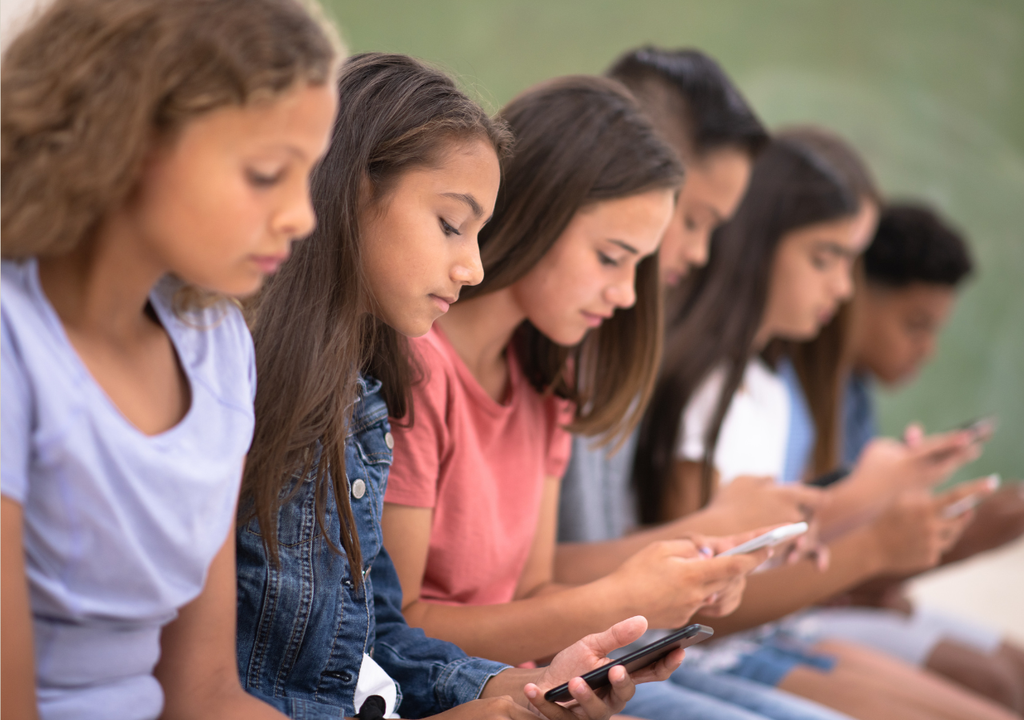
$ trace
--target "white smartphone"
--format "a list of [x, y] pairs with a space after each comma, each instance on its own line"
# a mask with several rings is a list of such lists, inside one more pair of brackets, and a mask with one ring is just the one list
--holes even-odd
[[[947, 506], [942, 512], [944, 519], [952, 519], [960, 516], [978, 506], [986, 496], [978, 493], [967, 496]], [[990, 487], [994, 491], [998, 488], [1001, 482], [1001, 477], [997, 474], [991, 474], [987, 479]]]
[[734, 547], [719, 554], [718, 557], [749, 553], [765, 547], [772, 547], [803, 534], [808, 530], [808, 524], [804, 522], [798, 522], [776, 528], [757, 537]]

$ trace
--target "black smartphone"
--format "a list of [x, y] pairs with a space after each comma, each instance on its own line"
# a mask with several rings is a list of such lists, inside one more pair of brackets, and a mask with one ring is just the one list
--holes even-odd
[[827, 487], [843, 479], [851, 472], [845, 468], [840, 468], [815, 478], [807, 482], [808, 485], [819, 487]]
[[973, 434], [976, 440], [982, 442], [987, 442], [995, 432], [998, 425], [996, 416], [984, 416], [964, 423], [954, 428], [954, 430], [967, 431]]
[[[612, 661], [601, 667], [582, 675], [583, 680], [593, 689], [597, 690], [610, 684], [608, 676], [609, 670], [615, 666], [624, 666], [629, 674], [642, 669], [660, 660], [679, 647], [688, 647], [707, 639], [713, 635], [713, 628], [699, 624], [691, 624], [673, 632], [669, 635], [621, 658]], [[565, 702], [573, 699], [568, 688], [568, 682], [546, 691], [544, 698], [551, 702]]]

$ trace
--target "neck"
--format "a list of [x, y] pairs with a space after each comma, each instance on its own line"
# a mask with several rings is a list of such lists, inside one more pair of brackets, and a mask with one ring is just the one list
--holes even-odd
[[751, 354], [757, 354], [764, 350], [764, 349], [773, 338], [772, 330], [763, 324], [758, 330], [754, 337], [751, 347]]
[[150, 290], [168, 270], [144, 252], [135, 235], [123, 220], [116, 216], [103, 223], [94, 237], [69, 253], [53, 258], [41, 258], [39, 262], [40, 282], [47, 297], [65, 326], [78, 332], [114, 338], [132, 334], [142, 323], [149, 322], [145, 310]]
[[465, 364], [478, 380], [489, 376], [495, 367], [505, 368], [504, 353], [519, 325], [527, 318], [519, 306], [510, 287], [494, 292], [454, 304], [445, 316], [437, 321]]

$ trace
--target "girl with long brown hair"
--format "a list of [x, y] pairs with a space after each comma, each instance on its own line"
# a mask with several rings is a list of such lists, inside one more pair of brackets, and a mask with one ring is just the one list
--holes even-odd
[[[736, 215], [716, 236], [709, 265], [698, 273], [669, 333], [668, 350], [654, 401], [644, 422], [634, 468], [641, 506], [649, 520], [666, 520], [698, 508], [715, 489], [720, 470], [724, 488], [732, 476], [757, 471], [780, 476], [788, 426], [783, 412], [786, 391], [773, 366], [784, 350], [772, 342], [812, 338], [851, 294], [853, 268], [873, 229], [877, 202], [866, 172], [851, 149], [829, 133], [808, 129], [781, 133], [757, 160], [748, 193]], [[748, 596], [733, 615], [717, 623], [727, 632], [756, 626], [834, 594], [878, 573], [928, 566], [961, 529], [962, 520], [944, 520], [941, 509], [956, 497], [900, 496], [900, 490], [929, 487], [976, 453], [962, 435], [922, 439], [914, 448], [897, 442], [879, 443], [847, 481], [828, 491], [830, 503], [816, 513], [823, 537], [831, 540], [832, 562], [826, 573], [807, 562], [763, 572], [750, 579]], [[787, 689], [858, 717], [1002, 717], [994, 707], [881, 655], [844, 643], [809, 644], [792, 637], [786, 625], [744, 636], [712, 651], [732, 674]]]
[[281, 718], [280, 714], [241, 691], [234, 660], [236, 607], [233, 520], [242, 467], [252, 436], [255, 383], [251, 338], [233, 298], [253, 294], [314, 224], [307, 184], [309, 172], [325, 150], [336, 99], [334, 88], [337, 48], [328, 29], [293, 0], [56, 0], [10, 44], [2, 62], [2, 553], [3, 715], [12, 718]]
[[[260, 382], [256, 398], [256, 430], [244, 478], [238, 531], [239, 667], [245, 689], [293, 716], [349, 716], [364, 712], [370, 695], [382, 700], [381, 713], [420, 717], [440, 713], [450, 717], [531, 718], [530, 704], [550, 720], [604, 720], [633, 694], [633, 682], [663, 678], [680, 663], [680, 652], [631, 677], [622, 669], [612, 673], [612, 691], [602, 699], [576, 676], [604, 663], [607, 653], [639, 636], [646, 624], [636, 617], [579, 641], [544, 669], [518, 669], [467, 655], [454, 646], [410, 628], [401, 614], [401, 587], [381, 542], [380, 517], [394, 441], [387, 414], [414, 419], [406, 397], [416, 370], [406, 355], [406, 338], [425, 334], [463, 291], [483, 278], [477, 235], [492, 213], [499, 184], [499, 163], [512, 141], [503, 123], [493, 121], [445, 75], [403, 55], [367, 54], [349, 59], [339, 79], [340, 104], [330, 150], [313, 175], [313, 202], [319, 225], [253, 305], [251, 317]], [[569, 680], [576, 703], [570, 709], [543, 700], [542, 691]]]
[[[718, 592], [713, 607], [728, 610], [742, 590], [743, 576], [766, 555], [704, 559], [695, 541], [683, 540], [654, 545], [607, 578], [577, 588], [556, 584], [552, 578], [559, 479], [567, 461], [570, 430], [613, 439], [628, 434], [650, 392], [660, 352], [661, 319], [656, 250], [674, 210], [682, 169], [677, 159], [620, 83], [597, 77], [565, 77], [537, 85], [509, 103], [500, 114], [516, 134], [516, 153], [507, 168], [492, 222], [480, 233], [484, 282], [467, 290], [433, 331], [413, 345], [425, 376], [413, 386], [413, 424], [395, 429], [395, 458], [384, 510], [384, 539], [402, 583], [405, 616], [429, 635], [451, 640], [469, 652], [518, 664], [550, 656], [579, 635], [635, 613], [645, 614], [653, 627], [677, 627]], [[726, 548], [730, 539], [707, 543]]]

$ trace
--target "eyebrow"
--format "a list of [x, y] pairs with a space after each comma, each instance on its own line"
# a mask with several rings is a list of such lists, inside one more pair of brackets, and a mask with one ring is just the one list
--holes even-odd
[[468, 205], [475, 217], [479, 218], [483, 216], [483, 210], [478, 201], [474, 198], [472, 194], [464, 193], [454, 193], [449, 192], [440, 194], [443, 196], [454, 199], [462, 202]]
[[630, 245], [623, 241], [615, 239], [609, 239], [609, 243], [610, 242], [615, 245], [620, 247], [625, 250], [634, 255], [640, 255], [639, 250]]
[[854, 258], [858, 257], [861, 253], [861, 251], [849, 249], [839, 244], [829, 241], [817, 241], [815, 250], [830, 253], [841, 257]]

